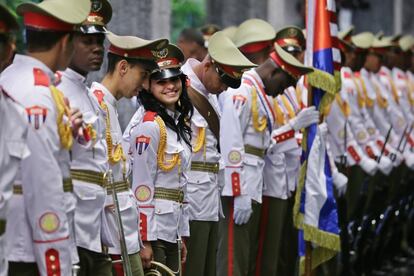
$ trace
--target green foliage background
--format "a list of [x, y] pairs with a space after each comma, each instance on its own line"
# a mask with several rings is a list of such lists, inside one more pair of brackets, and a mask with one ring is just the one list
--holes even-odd
[[172, 0], [171, 5], [172, 9], [171, 20], [172, 31], [171, 36], [171, 40], [175, 43], [181, 30], [185, 28], [192, 27], [200, 27], [205, 24], [206, 13], [205, 6], [205, 0]]

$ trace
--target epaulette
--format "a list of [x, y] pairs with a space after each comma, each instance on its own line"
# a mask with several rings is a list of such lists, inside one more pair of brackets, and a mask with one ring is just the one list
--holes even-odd
[[156, 116], [157, 116], [157, 113], [152, 111], [146, 111], [143, 118], [143, 122], [150, 121], [154, 121]]
[[50, 83], [50, 81], [48, 75], [42, 70], [38, 68], [33, 68], [34, 80], [34, 85], [37, 86], [42, 86], [49, 87]]
[[347, 79], [350, 79], [352, 76], [350, 72], [344, 72], [343, 77]]
[[354, 76], [357, 78], [361, 77], [360, 76], [360, 72], [358, 71], [359, 72], [354, 72]]
[[97, 99], [99, 104], [101, 104], [102, 103], [104, 99], [104, 95], [103, 91], [96, 89], [98, 90], [94, 90], [93, 93], [94, 95]]

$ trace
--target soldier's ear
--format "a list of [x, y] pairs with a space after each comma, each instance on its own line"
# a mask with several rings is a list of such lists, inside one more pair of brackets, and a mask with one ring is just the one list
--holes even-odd
[[117, 70], [122, 78], [128, 71], [129, 67], [129, 66], [128, 62], [124, 59], [123, 59], [119, 61], [117, 65]]

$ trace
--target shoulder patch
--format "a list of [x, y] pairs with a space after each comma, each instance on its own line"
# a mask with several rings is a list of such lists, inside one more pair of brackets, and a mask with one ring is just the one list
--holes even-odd
[[94, 90], [93, 93], [94, 95], [97, 99], [99, 104], [101, 104], [102, 103], [104, 98], [104, 94], [103, 91], [99, 90]]
[[140, 155], [148, 148], [151, 138], [147, 136], [141, 135], [137, 137], [136, 138], [136, 150], [137, 150], [139, 155]]
[[42, 86], [49, 87], [50, 81], [48, 75], [42, 70], [38, 68], [33, 68], [34, 80], [34, 85], [37, 86]]
[[152, 111], [146, 111], [143, 118], [143, 122], [150, 121], [154, 121], [156, 116], [157, 116], [157, 113]]
[[246, 103], [247, 99], [245, 96], [238, 94], [237, 95], [233, 95], [233, 104], [236, 109], [239, 109], [240, 108]]
[[359, 72], [354, 72], [354, 76], [358, 78], [360, 77], [360, 72], [358, 71]]
[[33, 106], [26, 108], [27, 118], [30, 125], [31, 125], [36, 129], [38, 129], [45, 123], [47, 116], [48, 109], [37, 105]]

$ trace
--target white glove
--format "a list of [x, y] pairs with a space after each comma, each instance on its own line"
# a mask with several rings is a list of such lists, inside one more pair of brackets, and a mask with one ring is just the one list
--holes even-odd
[[295, 117], [288, 122], [291, 127], [296, 131], [301, 130], [299, 129], [305, 128], [319, 121], [319, 111], [315, 110], [315, 106], [313, 106], [302, 109]]
[[364, 156], [359, 163], [359, 164], [363, 171], [372, 176], [373, 175], [375, 174], [378, 169], [377, 162], [376, 162], [370, 158], [368, 158]]
[[378, 167], [381, 172], [386, 175], [389, 175], [392, 170], [393, 166], [392, 162], [388, 157], [384, 156], [382, 156], [380, 162], [378, 163]]
[[396, 151], [392, 150], [394, 151], [390, 151], [390, 155], [389, 155], [391, 160], [393, 161], [393, 165], [394, 167], [398, 167], [404, 160], [404, 158], [402, 154], [400, 152]]
[[241, 225], [247, 223], [249, 220], [252, 213], [252, 208], [251, 197], [247, 195], [241, 195], [234, 198], [234, 216], [233, 214], [234, 221], [237, 225]]
[[412, 170], [414, 169], [414, 154], [413, 154], [409, 152], [411, 151], [407, 150], [405, 151], [404, 151], [403, 155], [405, 162], [406, 166]]
[[334, 171], [332, 175], [333, 181], [333, 183], [337, 191], [339, 196], [343, 196], [346, 192], [347, 188], [348, 178], [343, 174], [336, 170], [337, 171]]

